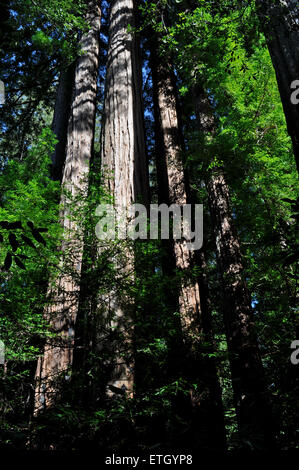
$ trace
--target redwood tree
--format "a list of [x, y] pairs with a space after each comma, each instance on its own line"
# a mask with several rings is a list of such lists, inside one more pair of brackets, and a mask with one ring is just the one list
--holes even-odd
[[[134, 34], [129, 31], [129, 26], [134, 26], [135, 22], [134, 0], [113, 0], [110, 6], [109, 38], [105, 92], [104, 115], [101, 152], [101, 161], [104, 185], [112, 197], [115, 208], [127, 208], [135, 202], [142, 202], [148, 205], [148, 184], [147, 163], [145, 147], [141, 87], [141, 68], [139, 59], [138, 42]], [[102, 348], [105, 343], [110, 351], [111, 355], [110, 366], [110, 378], [107, 385], [107, 391], [108, 395], [125, 392], [131, 397], [133, 390], [133, 337], [132, 306], [126, 305], [124, 292], [122, 296], [113, 288], [105, 298], [101, 297], [100, 302], [105, 325], [103, 329], [111, 331], [106, 343], [99, 332], [99, 347]], [[129, 248], [123, 247], [122, 260], [113, 260], [122, 276], [133, 281], [134, 257]], [[103, 252], [99, 242], [99, 253]]]
[[[298, 98], [299, 78], [299, 8], [297, 0], [257, 0], [257, 8], [262, 28], [265, 34], [270, 54], [276, 74], [278, 86], [286, 119], [288, 131], [292, 141], [298, 172], [299, 170], [299, 111]], [[293, 99], [290, 97], [296, 93]]]
[[[274, 432], [273, 423], [262, 363], [255, 330], [250, 294], [247, 288], [240, 244], [234, 224], [230, 200], [230, 192], [225, 177], [224, 168], [213, 161], [212, 169], [207, 170], [206, 183], [216, 245], [217, 260], [221, 276], [222, 286], [224, 319], [231, 371], [235, 405], [240, 435], [245, 447], [249, 442], [251, 448], [272, 448], [274, 443]], [[207, 94], [199, 85], [194, 87], [195, 110], [199, 129], [206, 136], [212, 137], [218, 131], [211, 103]]]
[[53, 179], [62, 181], [63, 170], [65, 161], [67, 140], [67, 133], [72, 102], [72, 95], [74, 82], [75, 62], [62, 69], [60, 73], [58, 86], [56, 94], [56, 98], [52, 125], [52, 129], [56, 136], [58, 141], [52, 156], [52, 163], [51, 174]]
[[[167, 258], [164, 263], [164, 269], [167, 274], [172, 264], [180, 276], [179, 290], [175, 294], [176, 287], [171, 289], [170, 295], [177, 296], [183, 342], [182, 349], [182, 358], [180, 363], [182, 376], [187, 380], [190, 387], [189, 406], [190, 433], [187, 438], [195, 447], [199, 443], [204, 448], [223, 449], [225, 444], [225, 435], [223, 413], [220, 390], [214, 360], [208, 357], [208, 352], [213, 353], [212, 349], [207, 350], [205, 345], [211, 341], [210, 314], [206, 300], [206, 286], [204, 286], [203, 277], [192, 276], [192, 268], [200, 261], [202, 270], [202, 254], [196, 257], [195, 252], [189, 250], [185, 240], [174, 240], [166, 245]], [[178, 104], [174, 74], [170, 65], [165, 64], [162, 59], [158, 57], [156, 50], [157, 44], [151, 50], [151, 59], [153, 86], [153, 98], [155, 123], [156, 157], [159, 203], [183, 205], [191, 203], [190, 190], [188, 186], [188, 179], [183, 164], [183, 138], [179, 123]], [[178, 405], [186, 420], [186, 407], [179, 401]]]
[[59, 275], [50, 285], [49, 289], [50, 305], [47, 310], [46, 316], [56, 337], [46, 342], [43, 355], [39, 358], [36, 373], [35, 404], [35, 414], [54, 403], [59, 390], [57, 380], [65, 381], [69, 378], [68, 371], [72, 364], [75, 327], [78, 305], [79, 286], [83, 251], [83, 235], [70, 212], [70, 205], [74, 198], [87, 194], [89, 165], [93, 149], [99, 51], [100, 9], [98, 0], [89, 0], [86, 6], [86, 21], [90, 27], [80, 40], [82, 55], [77, 59], [72, 100], [67, 136], [66, 158], [63, 172], [62, 185], [61, 210], [60, 214], [61, 224], [64, 230], [64, 239], [60, 249], [68, 262], [67, 271], [62, 266]]

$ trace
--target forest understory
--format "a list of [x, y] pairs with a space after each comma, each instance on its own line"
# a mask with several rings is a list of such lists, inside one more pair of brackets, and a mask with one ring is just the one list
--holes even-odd
[[[299, 5], [295, 0], [0, 0], [0, 451], [59, 451], [98, 452], [108, 456], [185, 455], [182, 464], [191, 464], [192, 455], [260, 451], [292, 451], [299, 448], [299, 384], [298, 245], [299, 93]], [[134, 466], [132, 461], [107, 462]]]

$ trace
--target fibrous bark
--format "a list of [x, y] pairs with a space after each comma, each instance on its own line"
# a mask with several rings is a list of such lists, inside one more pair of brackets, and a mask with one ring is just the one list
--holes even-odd
[[73, 355], [74, 332], [78, 306], [79, 287], [83, 250], [83, 234], [71, 213], [71, 204], [76, 204], [76, 209], [80, 208], [79, 196], [83, 198], [87, 194], [89, 165], [92, 154], [93, 146], [98, 68], [100, 20], [100, 9], [98, 0], [90, 0], [87, 4], [86, 20], [91, 28], [81, 37], [80, 44], [83, 53], [77, 60], [75, 72], [75, 78], [67, 137], [66, 159], [63, 173], [60, 217], [62, 226], [64, 230], [64, 238], [61, 248], [62, 253], [67, 260], [67, 270], [61, 269], [60, 273], [49, 289], [49, 294], [51, 301], [46, 316], [56, 337], [47, 341], [44, 350], [44, 354], [39, 358], [36, 373], [35, 405], [35, 414], [53, 404], [57, 396], [59, 389], [57, 380], [67, 381], [69, 377], [68, 371], [72, 363]]
[[[188, 434], [189, 445], [199, 445], [203, 448], [216, 449], [223, 449], [225, 445], [225, 433], [221, 394], [214, 361], [201, 354], [205, 352], [203, 345], [211, 339], [211, 333], [208, 307], [204, 297], [206, 292], [201, 296], [201, 290], [203, 282], [191, 275], [192, 268], [197, 261], [202, 259], [202, 255], [196, 258], [194, 252], [189, 250], [185, 240], [173, 240], [173, 244], [168, 244], [166, 263], [175, 267], [182, 277], [177, 295], [182, 335], [184, 344], [182, 351], [182, 376], [191, 384], [190, 397], [191, 412], [190, 417], [190, 425], [191, 435]], [[190, 191], [187, 184], [188, 179], [182, 162], [183, 142], [182, 135], [179, 124], [178, 107], [174, 78], [171, 68], [158, 59], [153, 47], [151, 52], [156, 148], [156, 159], [158, 186], [159, 203], [184, 205], [190, 203]], [[164, 270], [169, 270], [169, 266], [165, 266]], [[193, 388], [194, 384], [198, 386]]]
[[[160, 203], [184, 205], [187, 204], [187, 194], [185, 184], [185, 178], [182, 160], [182, 149], [180, 133], [178, 125], [177, 107], [175, 94], [170, 72], [165, 65], [159, 64], [156, 62], [153, 68], [153, 76], [154, 102], [156, 102], [156, 110], [155, 117], [160, 129], [156, 129], [156, 137], [160, 147], [156, 146], [157, 152], [157, 168], [159, 200]], [[182, 285], [179, 297], [179, 306], [183, 330], [190, 335], [198, 333], [200, 305], [199, 284], [195, 281], [194, 283]], [[190, 270], [192, 265], [193, 253], [188, 249], [185, 241], [181, 240], [174, 240], [173, 246], [174, 250], [176, 267], [180, 270]]]
[[54, 180], [62, 180], [64, 164], [65, 164], [67, 137], [67, 132], [72, 102], [72, 95], [74, 82], [75, 62], [66, 68], [61, 70], [59, 80], [56, 97], [53, 120], [51, 128], [57, 138], [58, 142], [55, 147], [55, 149], [51, 157], [52, 162], [51, 175]]
[[[229, 355], [235, 404], [240, 435], [245, 444], [249, 442], [251, 447], [260, 448], [271, 447], [273, 443], [273, 424], [265, 382], [264, 373], [256, 336], [250, 295], [246, 284], [240, 244], [234, 225], [230, 201], [229, 188], [225, 179], [224, 169], [216, 165], [209, 172], [206, 180], [206, 184], [216, 243], [217, 260], [222, 281], [224, 318]], [[216, 131], [216, 124], [211, 104], [207, 95], [202, 88], [199, 86], [194, 88], [194, 94], [196, 114], [200, 131], [207, 135], [213, 136]]]
[[[103, 132], [102, 133], [101, 163], [105, 187], [112, 197], [115, 208], [127, 208], [136, 201], [148, 205], [148, 181], [143, 120], [143, 113], [141, 89], [141, 66], [139, 62], [138, 44], [134, 35], [127, 28], [135, 24], [134, 0], [115, 0], [111, 2], [109, 36]], [[103, 315], [106, 319], [106, 328], [111, 328], [111, 334], [114, 340], [110, 338], [111, 364], [111, 374], [107, 389], [108, 395], [122, 392], [132, 396], [133, 384], [133, 369], [132, 346], [133, 328], [130, 308], [125, 306], [117, 292], [114, 288], [105, 299], [100, 299], [103, 306]], [[124, 247], [122, 263], [118, 265], [119, 261], [114, 260], [121, 275], [131, 277], [134, 267], [134, 257], [132, 252]]]

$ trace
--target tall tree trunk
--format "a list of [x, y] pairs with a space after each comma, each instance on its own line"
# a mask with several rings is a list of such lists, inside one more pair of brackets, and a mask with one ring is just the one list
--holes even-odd
[[[191, 277], [192, 268], [196, 262], [194, 253], [188, 249], [186, 241], [174, 240], [172, 245], [168, 246], [167, 265], [173, 257], [173, 264], [182, 275], [178, 296], [178, 301], [185, 353], [182, 361], [182, 369], [183, 377], [190, 383], [191, 424], [188, 439], [190, 445], [219, 449], [223, 449], [225, 445], [225, 433], [221, 394], [214, 361], [203, 357], [204, 349], [203, 345], [211, 336], [208, 306], [201, 297], [201, 289], [198, 280]], [[185, 205], [191, 201], [182, 160], [183, 141], [179, 125], [178, 106], [174, 78], [171, 68], [161, 63], [152, 47], [151, 54], [155, 125], [156, 155], [159, 203]], [[197, 389], [191, 387], [196, 382]]]
[[[234, 225], [230, 202], [229, 189], [225, 179], [223, 168], [214, 167], [207, 178], [206, 184], [216, 243], [217, 259], [222, 279], [224, 318], [231, 370], [234, 398], [240, 435], [245, 445], [256, 448], [266, 448], [274, 445], [273, 432], [273, 422], [267, 394], [262, 363], [257, 342], [251, 305], [251, 299], [246, 284], [239, 240]], [[207, 135], [213, 135], [216, 131], [216, 125], [211, 105], [207, 95], [200, 87], [194, 87], [194, 93], [196, 113], [200, 131]]]
[[56, 144], [55, 149], [51, 157], [52, 161], [51, 175], [54, 180], [62, 180], [64, 164], [65, 164], [68, 129], [69, 120], [72, 102], [72, 95], [74, 83], [75, 63], [71, 63], [67, 68], [61, 70], [59, 80], [56, 97], [56, 99], [52, 124], [52, 130], [58, 139], [58, 143]]
[[[155, 64], [152, 68], [154, 101], [155, 105], [155, 118], [159, 128], [156, 127], [157, 148], [157, 168], [159, 200], [160, 203], [184, 205], [187, 204], [187, 195], [186, 191], [184, 170], [182, 160], [182, 149], [180, 133], [178, 125], [177, 109], [176, 98], [170, 72], [165, 66], [155, 60]], [[198, 334], [200, 303], [199, 287], [197, 282], [190, 284], [187, 281], [186, 285], [182, 284], [179, 299], [179, 306], [183, 331], [189, 335]], [[176, 267], [180, 270], [190, 270], [192, 266], [193, 253], [187, 247], [186, 242], [174, 240], [174, 247], [175, 261]]]
[[[61, 223], [64, 229], [64, 240], [61, 247], [64, 257], [68, 259], [67, 271], [62, 269], [54, 283], [54, 287], [49, 287], [51, 303], [46, 315], [53, 330], [58, 337], [46, 342], [44, 353], [39, 359], [36, 374], [35, 405], [35, 414], [54, 403], [59, 391], [57, 380], [61, 379], [62, 383], [68, 379], [68, 370], [72, 364], [73, 354], [74, 330], [78, 307], [79, 287], [83, 249], [83, 234], [78, 225], [71, 216], [69, 206], [75, 202], [71, 199], [81, 196], [83, 197], [87, 194], [89, 165], [92, 154], [93, 147], [98, 69], [100, 20], [100, 9], [98, 0], [90, 0], [87, 4], [86, 20], [90, 26], [89, 31], [83, 35], [80, 41], [81, 48], [84, 52], [77, 60], [75, 75], [75, 81], [68, 129], [66, 157], [62, 182], [63, 194], [61, 200]], [[75, 201], [77, 210], [81, 204]]]
[[[113, 0], [111, 4], [105, 100], [104, 120], [102, 136], [101, 161], [105, 187], [113, 197], [115, 208], [127, 208], [135, 202], [148, 204], [148, 179], [144, 132], [141, 81], [141, 66], [139, 60], [138, 44], [133, 34], [128, 31], [128, 26], [135, 26], [135, 16], [133, 0]], [[108, 325], [115, 340], [110, 339], [110, 349], [114, 354], [111, 365], [111, 373], [107, 389], [108, 395], [124, 392], [131, 396], [133, 389], [133, 351], [132, 340], [133, 336], [132, 313], [122, 302], [116, 291], [112, 290], [105, 302], [103, 315], [106, 317]], [[134, 268], [134, 257], [130, 251], [124, 248], [125, 261], [119, 268], [119, 272], [130, 277]]]
[[[266, 37], [270, 54], [276, 74], [277, 80], [287, 124], [289, 134], [292, 140], [298, 170], [299, 172], [299, 104], [291, 101], [291, 96], [299, 86], [299, 5], [297, 0], [257, 0], [257, 8], [261, 24]], [[296, 94], [298, 100], [298, 91]], [[294, 83], [293, 88], [290, 87]]]

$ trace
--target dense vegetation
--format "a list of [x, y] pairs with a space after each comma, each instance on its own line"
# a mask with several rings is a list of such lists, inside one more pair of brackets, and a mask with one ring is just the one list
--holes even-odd
[[[212, 450], [296, 449], [299, 444], [298, 418], [299, 366], [291, 362], [291, 343], [298, 338], [298, 180], [299, 104], [290, 103], [292, 81], [299, 80], [298, 6], [293, 1], [177, 0], [144, 1], [115, 0], [111, 2], [59, 0], [1, 0], [0, 77], [5, 87], [5, 101], [0, 107], [0, 328], [0, 338], [5, 347], [5, 362], [0, 365], [1, 449], [103, 450], [124, 453]], [[99, 240], [96, 236], [99, 204], [124, 202], [204, 204], [204, 241], [201, 249], [186, 255], [185, 245], [174, 240]], [[291, 65], [283, 76], [283, 60]], [[284, 85], [289, 82], [289, 96]]]

